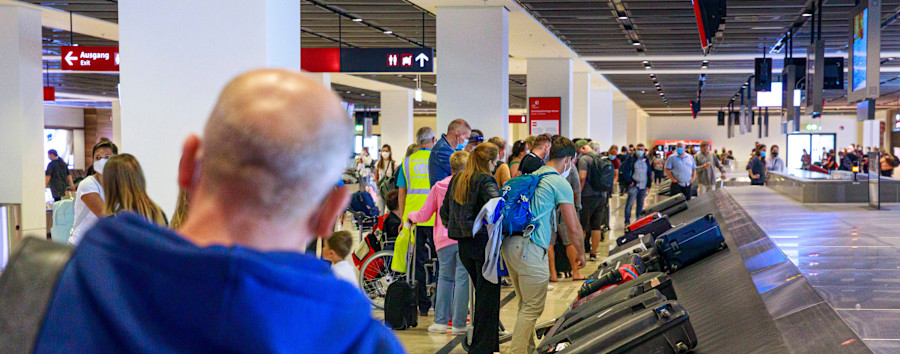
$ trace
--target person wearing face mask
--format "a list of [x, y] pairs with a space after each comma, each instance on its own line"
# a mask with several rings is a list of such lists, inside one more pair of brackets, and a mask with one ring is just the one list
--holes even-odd
[[710, 152], [710, 142], [705, 140], [700, 143], [700, 151], [693, 156], [698, 167], [697, 181], [698, 183], [698, 195], [701, 195], [707, 192], [715, 189], [716, 176], [715, 171], [717, 169], [724, 180], [726, 171], [714, 153]]
[[[560, 138], [552, 146], [549, 152], [550, 160], [547, 165], [533, 172], [540, 177], [530, 205], [530, 212], [534, 215], [539, 226], [528, 236], [514, 234], [504, 237], [501, 251], [508, 267], [515, 292], [520, 303], [511, 341], [510, 353], [531, 353], [535, 350], [534, 333], [534, 324], [543, 312], [547, 297], [547, 287], [550, 278], [547, 253], [555, 220], [553, 211], [558, 208], [561, 216], [565, 221], [569, 235], [583, 235], [574, 203], [574, 193], [566, 178], [569, 174], [575, 161], [576, 151], [575, 144], [567, 138]], [[577, 267], [584, 267], [585, 261], [583, 239], [579, 237], [570, 237], [576, 251]]]
[[451, 175], [451, 168], [449, 160], [453, 152], [464, 150], [469, 141], [472, 131], [471, 127], [464, 119], [458, 119], [451, 122], [448, 126], [447, 131], [434, 145], [428, 161], [428, 166], [429, 182], [432, 187], [438, 182]]
[[511, 179], [511, 175], [510, 168], [508, 164], [503, 161], [506, 159], [506, 148], [507, 146], [506, 141], [499, 137], [494, 137], [490, 139], [489, 138], [489, 142], [498, 146], [499, 152], [499, 161], [496, 166], [492, 172], [498, 184], [501, 188], [508, 181]]
[[104, 190], [102, 185], [104, 168], [110, 157], [118, 154], [118, 147], [110, 141], [104, 140], [94, 146], [92, 150], [93, 163], [92, 166], [95, 173], [81, 180], [77, 188], [74, 209], [75, 217], [73, 225], [68, 241], [71, 245], [78, 245], [87, 230], [91, 228], [104, 214], [105, 202]]
[[763, 144], [759, 144], [753, 152], [753, 155], [748, 163], [746, 169], [748, 172], [751, 179], [751, 185], [758, 185], [760, 186], [765, 185], [766, 177], [766, 146]]
[[472, 129], [467, 145], [462, 149], [467, 152], [471, 152], [474, 148], [485, 140], [482, 132], [477, 129]]
[[632, 206], [636, 205], [635, 213], [639, 217], [643, 211], [644, 203], [648, 189], [652, 186], [652, 164], [646, 155], [646, 151], [643, 144], [638, 144], [635, 151], [635, 154], [626, 161], [623, 167], [623, 174], [627, 188], [627, 198], [625, 206], [625, 225], [630, 225]]
[[521, 173], [519, 166], [522, 160], [530, 151], [525, 141], [519, 140], [514, 143], [512, 149], [511, 158], [508, 165], [510, 172], [510, 177], [513, 178], [518, 177]]
[[779, 156], [779, 149], [778, 145], [772, 145], [770, 149], [770, 157], [766, 161], [766, 167], [767, 171], [772, 171], [783, 172], [785, 168], [785, 164], [783, 160]]
[[384, 144], [381, 150], [379, 159], [375, 169], [374, 177], [374, 181], [376, 181], [380, 197], [377, 202], [379, 209], [386, 212], [384, 208], [384, 201], [388, 192], [392, 190], [396, 189], [396, 179], [394, 177], [396, 170], [396, 166], [392, 156], [392, 150], [390, 145]]
[[693, 157], [686, 152], [684, 142], [677, 142], [675, 153], [668, 158], [665, 165], [665, 170], [666, 176], [672, 181], [671, 189], [673, 193], [681, 193], [685, 196], [686, 200], [690, 200], [692, 195], [691, 186], [697, 176], [697, 167]]
[[519, 169], [522, 174], [526, 174], [533, 173], [544, 165], [544, 158], [547, 157], [551, 148], [551, 141], [550, 136], [541, 134], [535, 137], [535, 141], [532, 150], [522, 160], [519, 166]]

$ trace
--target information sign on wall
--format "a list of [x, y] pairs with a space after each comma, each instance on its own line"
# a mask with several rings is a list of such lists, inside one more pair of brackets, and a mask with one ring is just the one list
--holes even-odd
[[508, 122], [512, 124], [523, 123], [527, 123], [527, 116], [525, 115], [509, 115], [509, 120]]
[[561, 131], [561, 97], [529, 97], [529, 104], [530, 135], [548, 134], [553, 135], [558, 135]]

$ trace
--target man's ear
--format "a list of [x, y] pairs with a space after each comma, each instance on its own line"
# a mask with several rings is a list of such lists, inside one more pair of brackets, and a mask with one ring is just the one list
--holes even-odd
[[194, 134], [190, 134], [186, 139], [183, 146], [182, 156], [178, 168], [178, 183], [181, 188], [186, 189], [193, 187], [194, 182], [199, 175], [200, 157], [200, 150], [202, 143], [199, 137]]
[[347, 186], [339, 186], [332, 189], [323, 200], [319, 207], [318, 213], [314, 214], [311, 225], [313, 234], [315, 238], [319, 238], [326, 239], [333, 233], [335, 224], [342, 215], [349, 202], [350, 195]]

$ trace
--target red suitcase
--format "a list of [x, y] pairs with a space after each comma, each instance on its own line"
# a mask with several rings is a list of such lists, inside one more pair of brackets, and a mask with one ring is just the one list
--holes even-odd
[[662, 214], [658, 212], [646, 216], [625, 227], [625, 233], [629, 233], [641, 227], [650, 223], [655, 220], [662, 218]]

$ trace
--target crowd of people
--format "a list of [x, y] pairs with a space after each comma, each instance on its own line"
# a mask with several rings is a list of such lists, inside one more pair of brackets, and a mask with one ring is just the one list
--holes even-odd
[[[329, 89], [298, 73], [285, 70], [257, 70], [238, 76], [225, 87], [206, 125], [203, 138], [192, 135], [186, 139], [178, 169], [179, 199], [171, 225], [162, 209], [148, 197], [143, 172], [136, 158], [106, 139], [93, 146], [91, 175], [78, 183], [74, 204], [75, 222], [68, 242], [78, 247], [60, 277], [36, 344], [37, 350], [72, 345], [87, 351], [117, 351], [164, 348], [174, 351], [291, 351], [297, 348], [312, 352], [400, 352], [403, 348], [387, 328], [371, 317], [370, 304], [357, 288], [353, 268], [346, 260], [354, 241], [349, 231], [334, 232], [334, 225], [343, 216], [350, 192], [339, 180], [343, 158], [350, 155], [353, 130], [337, 98]], [[470, 281], [474, 290], [472, 353], [499, 352], [500, 287], [508, 279], [519, 301], [510, 349], [514, 353], [534, 352], [534, 325], [545, 309], [548, 287], [568, 273], [572, 280], [583, 280], [585, 261], [605, 258], [609, 252], [610, 198], [625, 197], [624, 224], [641, 215], [651, 186], [669, 179], [671, 191], [687, 198], [712, 191], [734, 160], [732, 151], [715, 151], [707, 140], [696, 149], [681, 142], [672, 149], [639, 145], [605, 147], [595, 141], [543, 134], [510, 143], [499, 137], [487, 137], [463, 119], [456, 119], [438, 137], [432, 127], [420, 128], [402, 158], [395, 159], [390, 145], [384, 145], [374, 160], [366, 152], [356, 158], [362, 188], [374, 185], [385, 216], [384, 237], [395, 240], [405, 225], [416, 224], [415, 251], [419, 315], [427, 316], [434, 304], [434, 321], [429, 332], [466, 334]], [[506, 233], [492, 219], [500, 200], [521, 177], [538, 179], [528, 206], [533, 222], [527, 230]], [[756, 145], [746, 169], [754, 185], [765, 184], [767, 172], [785, 169], [777, 146]], [[823, 167], [841, 168], [865, 160], [858, 145], [854, 151], [831, 152], [823, 158]], [[53, 150], [46, 182], [57, 192], [73, 186], [67, 171], [63, 174]], [[427, 296], [425, 262], [435, 249], [438, 267], [435, 304]], [[325, 239], [322, 256], [329, 264], [301, 252], [315, 239]], [[498, 262], [504, 262], [509, 276], [497, 277]], [[881, 164], [892, 165], [897, 158], [885, 153]]]
[[805, 170], [811, 169], [819, 171], [831, 171], [835, 170], [846, 171], [865, 172], [869, 170], [870, 163], [869, 158], [869, 152], [880, 152], [880, 157], [878, 162], [882, 176], [893, 177], [893, 170], [900, 165], [900, 158], [890, 153], [884, 148], [877, 148], [867, 147], [863, 149], [862, 145], [856, 144], [852, 144], [842, 149], [839, 149], [836, 153], [835, 149], [822, 149], [823, 153], [820, 160], [816, 162], [812, 162], [812, 157], [804, 148], [801, 160], [801, 168]]

